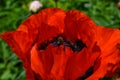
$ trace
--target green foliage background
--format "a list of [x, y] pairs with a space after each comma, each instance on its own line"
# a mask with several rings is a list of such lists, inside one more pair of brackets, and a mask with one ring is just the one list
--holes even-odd
[[[118, 0], [58, 0], [57, 4], [59, 9], [60, 8], [61, 8], [67, 11], [67, 10], [74, 9], [80, 10], [90, 16], [96, 23], [96, 24], [101, 25], [107, 27], [116, 28], [120, 28], [120, 10], [117, 6]], [[30, 14], [30, 12], [28, 8], [29, 5], [32, 0], [0, 0], [0, 34], [6, 31], [8, 31], [15, 30]], [[17, 56], [13, 53], [8, 45], [1, 39], [0, 40], [0, 80], [25, 80], [25, 70], [23, 69], [21, 61], [17, 58]], [[40, 0], [43, 5], [43, 8], [54, 7], [55, 7], [55, 3], [54, 0]], [[109, 79], [105, 78], [100, 80], [114, 80], [114, 78]]]

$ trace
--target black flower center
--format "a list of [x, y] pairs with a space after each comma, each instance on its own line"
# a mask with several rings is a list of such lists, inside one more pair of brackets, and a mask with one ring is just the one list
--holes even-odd
[[79, 52], [80, 51], [85, 47], [86, 47], [86, 44], [83, 43], [82, 40], [77, 39], [75, 43], [72, 42], [72, 41], [64, 39], [62, 36], [57, 36], [59, 37], [55, 37], [53, 40], [49, 41], [45, 41], [44, 43], [40, 44], [40, 47], [39, 45], [38, 50], [45, 50], [49, 44], [52, 44], [54, 46], [58, 46], [63, 45], [69, 47], [75, 52]]

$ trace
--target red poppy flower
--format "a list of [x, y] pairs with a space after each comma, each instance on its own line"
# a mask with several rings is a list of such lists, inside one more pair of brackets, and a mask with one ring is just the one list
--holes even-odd
[[92, 80], [97, 80], [100, 78], [106, 76], [104, 75], [108, 75], [109, 72], [113, 73], [120, 67], [118, 66], [120, 61], [119, 56], [119, 49], [116, 47], [119, 45], [120, 41], [120, 31], [116, 29], [108, 29], [101, 27], [97, 27], [97, 26], [88, 16], [81, 12], [76, 10], [71, 10], [67, 12], [57, 8], [47, 8], [49, 9], [45, 9], [38, 13], [30, 16], [26, 21], [21, 24], [17, 30], [11, 32], [7, 32], [0, 35], [9, 45], [12, 49], [22, 61], [23, 65], [26, 70], [26, 75], [28, 80], [59, 80], [85, 80], [83, 79]]

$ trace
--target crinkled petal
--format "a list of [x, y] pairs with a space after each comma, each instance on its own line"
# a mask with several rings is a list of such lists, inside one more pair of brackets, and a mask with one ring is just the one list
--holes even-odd
[[36, 47], [36, 46], [32, 49], [31, 54], [31, 66], [32, 70], [38, 74], [43, 78], [41, 79], [43, 79], [47, 80], [45, 79], [67, 80], [72, 79], [70, 80], [75, 80], [84, 74], [86, 70], [90, 67], [94, 65], [94, 62], [99, 55], [100, 50], [99, 47], [95, 46], [93, 46], [93, 48], [88, 50], [87, 48], [83, 49], [81, 52], [77, 53], [74, 52], [69, 48], [61, 45], [60, 47], [56, 47], [51, 45], [49, 45], [46, 50], [42, 50], [38, 51]]
[[39, 17], [40, 15], [41, 22], [40, 26], [42, 27], [39, 27], [39, 31], [38, 42], [41, 42], [39, 43], [46, 41], [46, 40], [50, 40], [58, 35], [63, 33], [64, 29], [64, 24], [65, 12], [63, 10], [56, 8], [50, 8], [46, 9], [40, 12]]
[[45, 9], [36, 14], [31, 15], [28, 19], [19, 26], [18, 31], [24, 31], [28, 33], [34, 41], [38, 41], [39, 43], [43, 42], [47, 40], [51, 40], [54, 36], [55, 37], [60, 34], [63, 33], [64, 29], [64, 24], [65, 12], [63, 10], [56, 8], [49, 8]]
[[71, 10], [66, 13], [65, 22], [65, 31], [64, 32], [67, 39], [72, 39], [74, 41], [77, 39], [82, 39], [84, 43], [86, 43], [87, 46], [90, 46], [92, 42], [94, 42], [95, 35], [95, 31], [96, 25], [87, 15], [79, 11], [75, 10]]
[[[33, 48], [31, 52], [31, 64], [32, 62], [31, 66], [34, 72], [35, 72], [41, 76], [42, 78], [42, 79], [46, 80], [53, 79], [62, 80], [64, 75], [66, 64], [67, 66], [66, 62], [67, 64], [67, 60], [71, 54], [67, 53], [66, 55], [63, 49], [64, 48], [63, 46], [59, 47], [54, 47], [51, 45], [50, 44], [46, 50], [42, 50], [38, 51], [35, 46], [34, 48]], [[59, 52], [58, 50], [59, 48]]]
[[45, 50], [38, 51], [37, 49], [37, 45], [36, 45], [32, 48], [31, 53], [31, 67], [34, 72], [40, 75], [42, 79], [47, 79], [48, 75], [49, 76], [51, 69], [51, 68], [53, 64], [53, 56], [51, 52], [51, 48], [44, 51]]
[[[1, 38], [8, 43], [8, 44], [11, 48], [23, 62], [24, 68], [26, 68], [27, 72], [26, 70], [27, 76], [27, 77], [33, 79], [34, 80], [33, 75], [31, 71], [31, 68], [29, 67], [30, 63], [30, 59], [29, 50], [30, 50], [32, 45], [32, 41], [29, 37], [27, 33], [20, 31], [14, 31], [10, 32], [7, 32], [3, 34], [0, 35]], [[29, 76], [28, 74], [29, 72]]]
[[[119, 45], [120, 47], [119, 43], [120, 45], [120, 31], [118, 29], [114, 29], [101, 27], [99, 26], [96, 31], [97, 33], [97, 37], [96, 35], [97, 39], [96, 38], [98, 45], [99, 46], [101, 50], [101, 54], [99, 58], [99, 61], [95, 63], [97, 64], [100, 63], [99, 66], [96, 65], [97, 67], [94, 72], [94, 74], [90, 76], [87, 80], [98, 80], [103, 77], [107, 75], [107, 76], [114, 75], [112, 74], [117, 72], [115, 72], [116, 70], [116, 69], [120, 68], [119, 64], [120, 62], [120, 50], [118, 48]], [[110, 73], [111, 71], [111, 75]]]
[[7, 32], [3, 34], [0, 35], [1, 38], [6, 41], [13, 51], [17, 53], [15, 54], [17, 54], [19, 58], [22, 58], [25, 54], [26, 53], [28, 52], [32, 44], [32, 42], [29, 37], [28, 34], [24, 33], [26, 32], [18, 31], [15, 31], [11, 32]]
[[75, 80], [84, 74], [90, 67], [94, 66], [94, 63], [96, 59], [100, 54], [100, 48], [95, 44], [90, 48], [85, 48], [81, 51], [77, 53], [72, 53], [75, 54], [75, 55], [70, 58], [66, 68], [66, 72], [65, 73], [67, 77], [67, 79], [66, 80], [72, 79], [70, 80]]

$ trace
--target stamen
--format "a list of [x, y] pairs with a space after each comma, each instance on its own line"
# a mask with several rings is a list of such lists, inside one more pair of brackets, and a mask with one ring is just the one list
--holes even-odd
[[44, 43], [40, 44], [39, 48], [38, 49], [38, 50], [42, 49], [45, 50], [48, 45], [51, 44], [54, 46], [58, 46], [63, 45], [66, 47], [66, 46], [71, 48], [73, 51], [78, 52], [80, 51], [85, 47], [87, 46], [81, 41], [83, 40], [78, 40], [78, 38], [74, 44], [72, 41], [65, 40], [62, 36], [57, 36], [59, 37], [55, 37], [53, 40], [49, 41], [45, 41]]
[[54, 38], [51, 43], [55, 46], [59, 46], [63, 44], [63, 37], [59, 36], [59, 37]]

